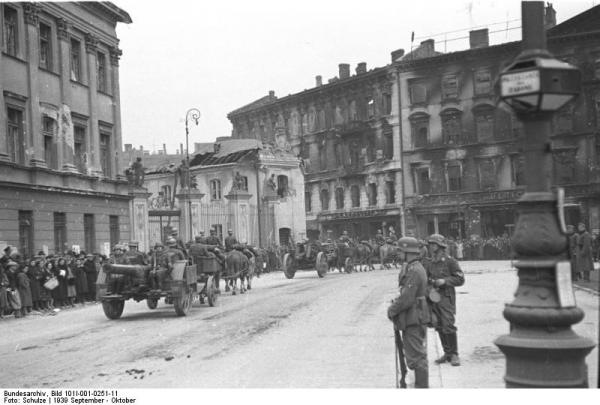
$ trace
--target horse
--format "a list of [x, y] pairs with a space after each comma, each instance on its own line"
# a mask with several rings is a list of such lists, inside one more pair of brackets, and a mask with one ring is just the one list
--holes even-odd
[[[373, 254], [373, 250], [371, 246], [364, 241], [361, 241], [356, 247], [354, 253], [354, 264], [360, 272], [374, 270], [374, 267], [372, 263]], [[363, 266], [367, 267], [363, 270]]]
[[240, 279], [240, 293], [245, 293], [246, 289], [244, 282], [248, 279], [249, 267], [249, 260], [247, 256], [240, 251], [234, 249], [226, 254], [225, 263], [225, 271], [226, 291], [228, 291], [230, 286], [232, 290], [232, 295], [236, 295], [237, 285], [237, 280]]
[[396, 269], [398, 262], [397, 257], [399, 252], [399, 248], [395, 245], [387, 241], [384, 245], [380, 246], [379, 254], [381, 265], [383, 269], [391, 269], [390, 262]]

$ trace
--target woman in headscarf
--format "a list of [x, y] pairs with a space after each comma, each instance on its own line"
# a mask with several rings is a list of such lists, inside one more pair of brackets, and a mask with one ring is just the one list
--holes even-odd
[[53, 290], [53, 296], [56, 306], [63, 308], [68, 304], [67, 279], [67, 269], [66, 258], [60, 257], [57, 261], [54, 270], [54, 274], [57, 278], [59, 285]]
[[84, 266], [83, 260], [80, 256], [79, 258], [77, 258], [73, 267], [73, 271], [75, 278], [75, 286], [77, 294], [77, 302], [83, 304], [85, 303], [87, 297], [88, 291], [88, 284], [87, 277]]
[[[40, 284], [42, 285], [41, 292], [40, 297], [41, 295], [42, 305], [43, 309], [47, 309], [50, 310], [54, 309], [54, 299], [55, 293], [52, 292], [55, 290], [50, 290], [45, 287], [45, 283], [55, 276], [54, 265], [53, 261], [49, 260], [42, 262], [41, 268], [41, 273]], [[57, 289], [58, 287], [54, 288]]]

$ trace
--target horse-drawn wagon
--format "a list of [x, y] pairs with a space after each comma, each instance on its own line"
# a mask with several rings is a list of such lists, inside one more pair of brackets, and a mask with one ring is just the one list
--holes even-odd
[[282, 268], [285, 276], [289, 279], [293, 279], [297, 270], [311, 270], [316, 269], [317, 273], [320, 278], [324, 277], [328, 270], [327, 252], [323, 251], [321, 244], [317, 242], [306, 241], [302, 243], [297, 243], [295, 249], [284, 254], [282, 264]]
[[353, 271], [354, 267], [355, 247], [350, 245], [348, 242], [341, 242], [338, 241], [334, 242], [324, 243], [323, 245], [327, 253], [328, 267], [330, 269], [336, 269], [350, 273]]

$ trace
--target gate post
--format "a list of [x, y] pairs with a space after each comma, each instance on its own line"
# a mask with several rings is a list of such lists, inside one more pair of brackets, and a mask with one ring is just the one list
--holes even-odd
[[250, 240], [250, 232], [249, 228], [250, 220], [250, 210], [249, 201], [252, 196], [253, 195], [243, 190], [236, 190], [232, 189], [225, 197], [229, 202], [233, 218], [232, 219], [231, 227], [237, 239], [241, 244], [242, 240], [252, 244], [255, 242]]
[[130, 201], [130, 239], [139, 242], [139, 251], [144, 252], [149, 251], [149, 232], [148, 203], [148, 199], [151, 195], [146, 188], [141, 187], [137, 187], [129, 191]]
[[204, 194], [195, 189], [186, 188], [182, 190], [182, 192], [176, 195], [179, 203], [180, 211], [179, 235], [184, 242], [188, 242], [193, 241], [195, 236], [199, 235], [200, 229], [200, 211], [201, 199], [203, 198]]

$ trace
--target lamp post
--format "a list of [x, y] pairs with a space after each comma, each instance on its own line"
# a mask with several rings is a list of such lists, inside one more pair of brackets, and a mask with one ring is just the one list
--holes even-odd
[[[187, 171], [186, 178], [187, 192], [189, 193], [191, 186], [191, 172], [189, 156], [189, 130], [188, 121], [190, 118], [194, 121], [196, 126], [198, 125], [201, 114], [199, 110], [195, 108], [190, 108], [186, 113], [185, 123], [186, 139], [186, 161]], [[189, 233], [190, 237], [193, 237], [192, 222], [192, 204], [191, 200], [188, 200], [189, 227]]]
[[551, 189], [551, 176], [552, 170], [550, 134], [552, 114], [578, 95], [581, 84], [581, 74], [577, 68], [553, 58], [546, 48], [546, 36], [544, 26], [544, 2], [540, 1], [522, 2], [522, 51], [513, 63], [500, 74], [500, 86], [501, 100], [510, 105], [524, 125], [523, 151], [525, 159], [526, 192], [518, 202], [519, 216], [512, 239], [512, 245], [517, 257], [515, 266], [518, 270], [519, 283], [514, 300], [505, 307], [503, 315], [510, 323], [510, 333], [500, 337], [494, 342], [506, 356], [506, 387], [587, 387], [588, 379], [585, 357], [595, 347], [592, 341], [576, 334], [570, 327], [583, 319], [584, 313], [575, 303], [567, 253], [568, 242], [562, 218], [561, 191], [554, 193]]

